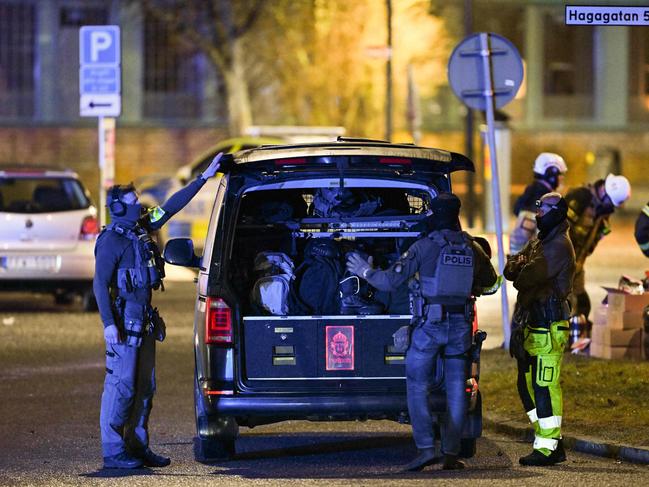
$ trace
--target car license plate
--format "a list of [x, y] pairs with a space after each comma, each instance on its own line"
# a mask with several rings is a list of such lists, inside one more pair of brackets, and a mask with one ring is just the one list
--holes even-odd
[[22, 270], [36, 270], [51, 271], [56, 269], [57, 265], [57, 256], [4, 256], [0, 258], [0, 267], [9, 270], [21, 271]]

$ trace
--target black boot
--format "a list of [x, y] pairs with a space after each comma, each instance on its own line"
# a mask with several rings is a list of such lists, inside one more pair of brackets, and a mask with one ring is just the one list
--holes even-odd
[[555, 457], [556, 463], [560, 463], [566, 461], [566, 455], [563, 442], [563, 441], [562, 437], [558, 442], [556, 450], [551, 453], [555, 455]]
[[465, 468], [465, 464], [459, 460], [457, 455], [445, 454], [444, 456], [444, 460], [442, 468], [445, 470], [457, 470]]
[[165, 467], [171, 464], [170, 458], [155, 454], [151, 449], [147, 448], [142, 455], [142, 459], [145, 466], [150, 467]]
[[134, 457], [125, 452], [112, 456], [104, 457], [104, 469], [132, 469], [139, 468], [143, 466], [143, 461], [139, 458]]
[[538, 450], [533, 450], [532, 453], [519, 459], [519, 464], [526, 466], [551, 466], [566, 460], [565, 459], [565, 451], [563, 454], [563, 459], [561, 459], [561, 454], [556, 448], [551, 454], [547, 456]]
[[439, 461], [439, 457], [435, 457], [435, 447], [429, 448], [418, 449], [418, 456], [416, 457], [410, 462], [403, 467], [402, 471], [418, 471], [422, 470], [425, 466], [431, 465]]

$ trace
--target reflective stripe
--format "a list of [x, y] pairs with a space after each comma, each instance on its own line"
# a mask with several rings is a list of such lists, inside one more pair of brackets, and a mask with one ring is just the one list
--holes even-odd
[[485, 295], [491, 295], [496, 293], [501, 286], [503, 281], [503, 277], [502, 275], [498, 275], [496, 282], [491, 287], [482, 289], [482, 294]]
[[537, 450], [543, 448], [553, 451], [557, 448], [558, 443], [558, 439], [547, 438], [543, 438], [535, 435], [534, 445], [533, 443], [533, 449]]
[[535, 423], [539, 419], [537, 415], [537, 412], [536, 407], [535, 409], [528, 411], [527, 414], [531, 423]]
[[152, 223], [154, 223], [159, 220], [165, 215], [165, 212], [161, 207], [157, 206], [149, 210], [149, 218]]
[[642, 212], [649, 217], [649, 204], [643, 207]]
[[640, 249], [644, 251], [648, 249], [649, 249], [649, 242], [645, 243], [640, 243], [639, 245]]
[[552, 429], [561, 427], [562, 420], [562, 416], [552, 416], [538, 419], [540, 428], [543, 429]]

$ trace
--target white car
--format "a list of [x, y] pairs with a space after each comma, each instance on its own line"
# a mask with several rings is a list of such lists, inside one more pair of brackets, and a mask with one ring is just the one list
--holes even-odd
[[69, 304], [76, 295], [80, 296], [84, 310], [91, 311], [97, 309], [91, 284], [94, 274], [94, 246], [99, 230], [96, 208], [91, 204], [89, 194], [80, 181], [76, 173], [66, 170], [24, 166], [0, 167], [0, 291], [27, 291], [53, 293], [57, 304]]

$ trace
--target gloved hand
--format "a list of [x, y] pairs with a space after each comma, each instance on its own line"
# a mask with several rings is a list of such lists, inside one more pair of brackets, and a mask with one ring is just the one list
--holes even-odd
[[212, 177], [216, 174], [220, 166], [220, 161], [223, 156], [223, 152], [219, 152], [213, 159], [209, 166], [203, 172], [200, 177], [205, 180], [207, 180]]
[[373, 262], [373, 258], [370, 256], [367, 261], [366, 261], [356, 253], [352, 253], [354, 252], [348, 254], [346, 265], [347, 270], [352, 273], [362, 278], [366, 279], [366, 274], [372, 267]]
[[116, 325], [110, 325], [104, 328], [104, 335], [105, 341], [107, 345], [112, 345], [117, 344], [121, 342], [119, 331]]

